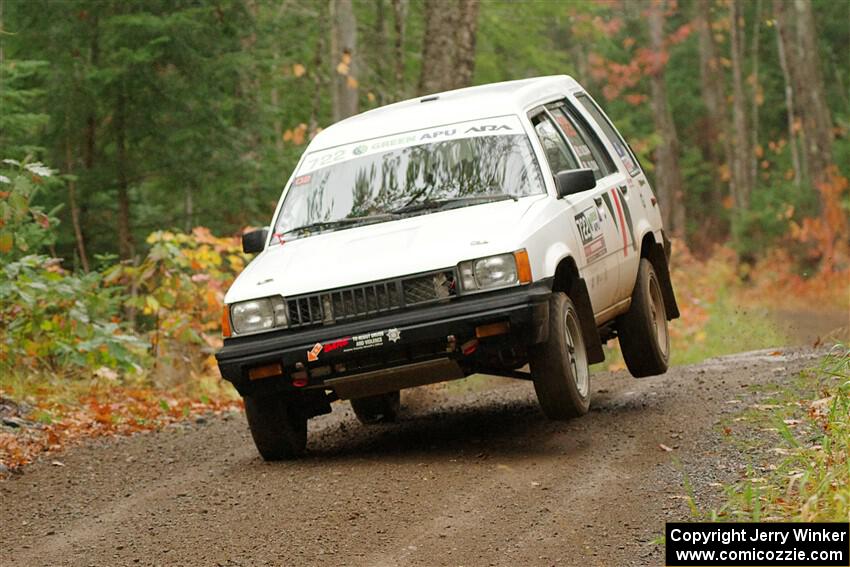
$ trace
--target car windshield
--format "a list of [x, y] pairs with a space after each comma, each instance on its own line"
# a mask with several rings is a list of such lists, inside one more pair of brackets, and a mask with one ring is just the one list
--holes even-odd
[[537, 164], [526, 134], [517, 118], [509, 116], [468, 122], [380, 138], [312, 153], [305, 157], [288, 191], [275, 224], [275, 235], [290, 238], [433, 212], [505, 199], [516, 198], [545, 192]]

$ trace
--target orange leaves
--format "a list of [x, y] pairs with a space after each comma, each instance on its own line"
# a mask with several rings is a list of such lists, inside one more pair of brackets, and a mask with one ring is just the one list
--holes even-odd
[[821, 206], [821, 216], [805, 218], [798, 223], [791, 221], [791, 238], [799, 242], [815, 245], [810, 248], [812, 258], [822, 259], [822, 270], [831, 272], [834, 266], [847, 260], [850, 253], [846, 239], [846, 235], [848, 231], [848, 221], [846, 212], [842, 204], [843, 195], [848, 191], [848, 179], [839, 174], [837, 167], [832, 165], [827, 175], [827, 179], [821, 181], [817, 185]]
[[644, 103], [648, 100], [648, 96], [644, 94], [633, 93], [627, 94], [624, 98], [626, 102], [634, 106], [638, 106]]
[[306, 123], [300, 123], [294, 128], [285, 130], [282, 137], [284, 141], [292, 143], [296, 145], [302, 145], [306, 142], [308, 127]]
[[[107, 389], [94, 388], [88, 393], [80, 396], [65, 404], [39, 402], [29, 416], [21, 416], [23, 424], [12, 432], [0, 432], [0, 462], [13, 471], [35, 460], [40, 455], [61, 450], [86, 438], [131, 435], [138, 432], [160, 429], [170, 424], [186, 421], [201, 415], [219, 415], [225, 412], [240, 410], [241, 402], [226, 395], [214, 400], [204, 396], [196, 397], [153, 389], [126, 388], [113, 386]], [[31, 421], [36, 415], [42, 416], [42, 424], [37, 427]], [[68, 397], [67, 392], [62, 398]]]
[[676, 45], [686, 40], [695, 30], [694, 24], [691, 21], [682, 25], [667, 38], [667, 43], [670, 45]]
[[352, 61], [352, 56], [348, 51], [344, 51], [341, 56], [340, 60], [336, 66], [336, 70], [338, 74], [347, 76], [349, 74]]
[[8, 253], [12, 249], [13, 245], [13, 238], [11, 233], [7, 232], [2, 232], [4, 233], [0, 233], [0, 253]]
[[296, 63], [292, 67], [292, 71], [293, 75], [297, 78], [299, 78], [305, 75], [306, 73], [306, 69], [304, 65]]

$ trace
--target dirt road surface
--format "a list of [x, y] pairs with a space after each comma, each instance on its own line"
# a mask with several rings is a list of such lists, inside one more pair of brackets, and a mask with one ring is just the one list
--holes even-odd
[[256, 454], [243, 415], [209, 419], [152, 433], [77, 447], [32, 466], [0, 485], [0, 564], [4, 566], [360, 565], [365, 566], [425, 565], [662, 566], [662, 549], [655, 541], [663, 532], [665, 521], [690, 519], [682, 481], [688, 475], [701, 506], [717, 504], [717, 482], [735, 480], [749, 461], [731, 442], [723, 441], [722, 422], [763, 396], [750, 386], [787, 380], [814, 363], [815, 352], [784, 348], [781, 353], [762, 351], [709, 360], [699, 365], [674, 368], [663, 376], [635, 381], [624, 372], [594, 374], [592, 412], [580, 419], [563, 423], [547, 422], [539, 411], [531, 383], [482, 378], [405, 392], [403, 421], [395, 425], [361, 426], [346, 403], [337, 403], [333, 413], [310, 422], [309, 455], [297, 462], [263, 463]]

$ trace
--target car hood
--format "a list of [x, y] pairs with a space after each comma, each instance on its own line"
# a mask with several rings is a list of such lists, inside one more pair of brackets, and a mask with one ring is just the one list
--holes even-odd
[[238, 277], [226, 295], [225, 302], [229, 304], [239, 301], [274, 295], [292, 296], [354, 285], [454, 266], [461, 261], [515, 250], [518, 241], [516, 229], [536, 203], [546, 198], [544, 194], [514, 200], [508, 200], [471, 206], [320, 234], [270, 246], [255, 258]]

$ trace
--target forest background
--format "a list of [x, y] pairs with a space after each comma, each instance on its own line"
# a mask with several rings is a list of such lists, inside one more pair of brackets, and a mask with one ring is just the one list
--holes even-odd
[[[198, 412], [231, 407], [234, 393], [220, 384], [212, 355], [218, 344], [223, 293], [249, 258], [241, 253], [237, 236], [247, 227], [267, 225], [283, 186], [308, 141], [322, 128], [353, 114], [413, 96], [470, 85], [560, 73], [574, 75], [602, 105], [631, 144], [651, 178], [675, 245], [673, 273], [684, 317], [672, 325], [676, 363], [692, 362], [713, 355], [792, 342], [782, 321], [802, 309], [817, 322], [816, 344], [842, 335], [822, 332], [824, 323], [846, 329], [849, 293], [848, 218], [850, 211], [850, 2], [839, 0], [614, 0], [542, 2], [371, 0], [355, 1], [187, 0], [0, 0], [0, 211], [0, 401], [46, 426], [29, 440], [0, 431], [0, 462], [20, 463], [75, 436], [152, 428]], [[621, 368], [614, 343], [607, 368]]]

